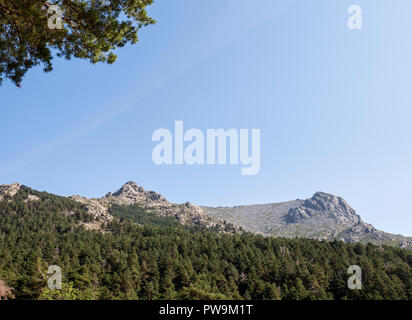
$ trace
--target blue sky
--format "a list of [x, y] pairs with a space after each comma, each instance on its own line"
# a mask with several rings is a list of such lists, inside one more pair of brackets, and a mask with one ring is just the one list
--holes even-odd
[[[91, 197], [101, 196], [120, 187], [126, 181], [133, 180], [146, 188], [155, 190], [174, 202], [190, 201], [202, 205], [230, 205], [275, 202], [309, 197], [318, 190], [343, 196], [366, 221], [385, 231], [412, 236], [412, 215], [408, 204], [412, 191], [412, 147], [412, 92], [411, 88], [412, 62], [411, 20], [412, 2], [405, 0], [392, 1], [382, 0], [286, 0], [167, 1], [157, 0], [149, 11], [158, 23], [141, 31], [139, 44], [118, 50], [119, 60], [113, 65], [93, 65], [84, 61], [55, 59], [53, 73], [44, 74], [39, 67], [29, 72], [20, 90], [5, 80], [0, 90], [0, 184], [18, 181], [33, 188], [63, 195], [79, 194]], [[159, 128], [174, 129], [174, 120], [183, 120], [186, 128], [261, 129], [261, 170], [257, 176], [240, 176], [240, 166], [158, 166], [152, 163], [152, 133]], [[350, 30], [346, 27], [348, 6], [356, 4], [363, 8], [363, 30]]]

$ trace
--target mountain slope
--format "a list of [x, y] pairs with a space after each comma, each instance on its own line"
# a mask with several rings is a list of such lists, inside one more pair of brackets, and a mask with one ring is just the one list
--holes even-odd
[[346, 242], [370, 242], [378, 244], [388, 244], [404, 248], [412, 249], [412, 238], [386, 233], [375, 228], [362, 220], [343, 198], [321, 192], [318, 192], [310, 199], [268, 204], [228, 207], [201, 207], [207, 215], [222, 219], [239, 226], [250, 232], [274, 236], [311, 238], [329, 240], [342, 240]]
[[184, 204], [177, 204], [169, 202], [161, 195], [153, 191], [147, 191], [142, 187], [137, 185], [135, 182], [129, 181], [118, 190], [116, 192], [107, 194], [102, 198], [96, 200], [106, 208], [115, 205], [121, 205], [126, 206], [135, 205], [141, 207], [147, 212], [154, 213], [160, 216], [176, 218], [182, 225], [196, 225], [211, 228], [216, 228], [223, 231], [227, 223], [219, 219], [208, 216], [197, 206], [188, 202]]
[[[166, 217], [173, 218], [182, 225], [197, 226], [208, 228], [221, 232], [227, 232], [232, 233], [238, 231], [232, 226], [220, 219], [208, 216], [197, 206], [188, 202], [184, 204], [177, 204], [169, 202], [161, 195], [153, 191], [147, 191], [142, 187], [137, 185], [135, 182], [129, 181], [123, 185], [120, 189], [115, 192], [106, 194], [103, 198], [91, 199], [76, 195], [67, 197], [69, 199], [84, 205], [87, 213], [94, 217], [93, 221], [82, 224], [88, 229], [95, 230], [100, 230], [101, 223], [113, 220], [113, 216], [110, 213], [110, 209], [114, 206], [133, 206], [141, 209], [148, 213], [152, 213], [161, 217]], [[18, 183], [9, 185], [0, 185], [0, 201], [4, 199], [9, 200], [23, 188], [27, 194], [27, 196], [24, 201], [35, 201], [41, 199], [35, 193], [37, 192], [29, 188], [22, 186]]]

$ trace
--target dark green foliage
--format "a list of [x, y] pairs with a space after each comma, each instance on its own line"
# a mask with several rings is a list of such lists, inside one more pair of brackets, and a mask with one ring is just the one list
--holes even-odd
[[[173, 218], [163, 218], [148, 214], [138, 207], [113, 207], [110, 212], [123, 220], [107, 223], [103, 232], [85, 230], [80, 224], [91, 219], [82, 205], [70, 200], [45, 193], [39, 193], [23, 187], [15, 197], [0, 201], [0, 278], [7, 286], [15, 288], [14, 293], [17, 299], [412, 299], [412, 280], [411, 253], [405, 250], [384, 246], [350, 244], [302, 239], [288, 239], [258, 236], [249, 234], [220, 234], [193, 227], [183, 227], [176, 224]], [[64, 292], [58, 293], [46, 289], [48, 265], [59, 265], [63, 271]], [[363, 270], [363, 290], [354, 291], [347, 289], [348, 266], [358, 264]], [[29, 192], [40, 197], [40, 201], [25, 201]]]
[[[35, 65], [43, 64], [45, 72], [52, 71], [52, 50], [66, 59], [76, 58], [87, 59], [93, 63], [102, 62], [112, 63], [117, 59], [112, 50], [130, 43], [136, 43], [138, 39], [138, 30], [144, 26], [154, 23], [154, 20], [147, 16], [146, 7], [154, 1], [152, 0], [25, 0], [0, 0], [0, 85], [4, 77], [8, 78], [18, 86], [26, 72]], [[49, 29], [48, 20], [53, 16], [48, 11], [51, 5], [57, 5], [61, 8], [63, 29]]]
[[173, 226], [180, 226], [179, 222], [176, 218], [170, 217], [162, 217], [155, 214], [151, 214], [147, 212], [143, 209], [135, 205], [129, 206], [124, 206], [114, 205], [110, 208], [109, 212], [111, 215], [117, 218], [121, 221], [125, 220], [129, 220], [133, 222], [138, 224], [168, 227]]

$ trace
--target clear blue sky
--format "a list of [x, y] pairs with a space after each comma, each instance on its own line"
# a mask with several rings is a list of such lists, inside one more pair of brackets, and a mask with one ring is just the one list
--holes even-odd
[[[0, 90], [0, 184], [18, 181], [33, 188], [63, 195], [79, 194], [95, 198], [116, 189], [130, 179], [147, 188], [155, 190], [174, 202], [191, 202], [204, 205], [229, 205], [274, 202], [309, 197], [318, 190], [343, 196], [366, 221], [385, 231], [412, 236], [411, 188], [412, 174], [412, 88], [412, 2], [408, 0], [321, 0], [234, 0], [216, 1], [158, 0], [148, 11], [159, 23], [142, 30], [138, 44], [118, 50], [119, 58], [115, 65], [94, 65], [78, 60], [67, 61], [56, 59], [53, 73], [44, 74], [39, 67], [29, 72], [20, 90], [6, 80]], [[155, 166], [152, 161], [152, 132], [159, 128], [173, 129], [175, 120], [183, 120], [186, 128], [244, 128], [261, 130], [261, 170], [257, 176], [240, 176], [240, 166]], [[363, 31], [351, 31], [346, 26], [348, 6], [358, 4], [363, 8]]]

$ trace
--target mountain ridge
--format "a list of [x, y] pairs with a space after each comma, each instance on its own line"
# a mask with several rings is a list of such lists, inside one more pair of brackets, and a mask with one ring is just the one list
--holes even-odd
[[[299, 199], [285, 202], [225, 207], [216, 207], [198, 206], [189, 202], [182, 204], [171, 203], [163, 196], [154, 191], [149, 191], [140, 186], [136, 182], [130, 181], [121, 186], [118, 190], [111, 192], [100, 198], [88, 198], [77, 195], [65, 197], [84, 205], [96, 221], [84, 223], [87, 229], [100, 230], [101, 222], [107, 222], [115, 219], [110, 213], [111, 206], [137, 206], [148, 212], [163, 217], [174, 217], [181, 225], [196, 225], [214, 229], [220, 232], [236, 232], [245, 231], [266, 236], [293, 238], [312, 238], [320, 240], [340, 240], [346, 242], [371, 242], [375, 244], [388, 244], [398, 247], [412, 249], [412, 238], [400, 235], [396, 235], [384, 232], [363, 221], [353, 208], [341, 197], [319, 191], [310, 198], [303, 200]], [[17, 182], [12, 185], [0, 185], [0, 201], [13, 197], [20, 189], [21, 185]], [[26, 201], [39, 201], [39, 197], [33, 194], [28, 194]]]
[[[115, 205], [120, 206], [137, 206], [149, 213], [153, 213], [162, 217], [170, 217], [174, 218], [182, 225], [194, 225], [214, 229], [221, 232], [238, 232], [238, 230], [229, 225], [223, 220], [206, 215], [199, 207], [189, 202], [182, 204], [173, 203], [154, 191], [148, 191], [133, 181], [129, 181], [122, 185], [118, 190], [111, 192], [100, 198], [89, 198], [78, 195], [73, 195], [64, 197], [79, 203], [85, 206], [89, 214], [90, 214], [96, 219], [83, 225], [88, 229], [97, 230], [101, 230], [101, 222], [107, 222], [115, 219], [110, 213], [110, 208]], [[10, 199], [17, 193], [23, 185], [14, 182], [13, 184], [0, 186], [0, 201]], [[29, 194], [24, 202], [41, 200], [36, 195]]]

